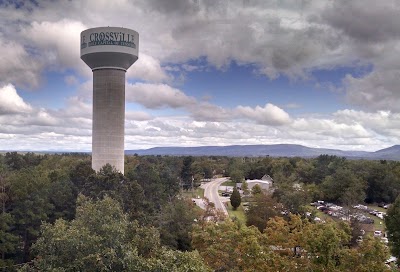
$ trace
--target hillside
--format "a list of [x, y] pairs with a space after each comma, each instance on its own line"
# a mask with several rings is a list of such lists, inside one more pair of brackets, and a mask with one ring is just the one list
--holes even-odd
[[210, 156], [231, 156], [236, 157], [240, 156], [255, 157], [261, 156], [282, 157], [315, 157], [323, 154], [340, 156], [349, 158], [360, 159], [364, 158], [373, 160], [377, 159], [400, 160], [400, 145], [395, 146], [373, 152], [359, 151], [347, 151], [334, 149], [312, 148], [300, 145], [284, 144], [278, 144], [276, 145], [243, 145], [221, 146], [182, 147], [158, 147], [142, 150], [126, 150], [126, 154], [151, 155], [163, 155]]

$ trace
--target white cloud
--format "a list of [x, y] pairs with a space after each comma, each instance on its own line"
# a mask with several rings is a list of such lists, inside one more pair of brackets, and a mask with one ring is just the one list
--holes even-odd
[[327, 5], [327, 9], [322, 14], [323, 18], [334, 27], [340, 29], [349, 36], [357, 40], [364, 42], [380, 42], [390, 39], [396, 39], [400, 37], [400, 31], [398, 27], [400, 23], [400, 17], [398, 16], [400, 11], [399, 0], [386, 0], [378, 3], [373, 0], [354, 0], [350, 1], [344, 0], [339, 0], [337, 1], [331, 1], [332, 5]]
[[149, 113], [141, 111], [127, 111], [125, 115], [125, 119], [126, 121], [130, 121], [134, 120], [137, 121], [141, 121], [150, 120], [154, 118], [149, 114]]
[[288, 113], [273, 104], [268, 103], [263, 107], [257, 106], [253, 108], [245, 106], [238, 106], [236, 110], [239, 116], [242, 116], [254, 120], [260, 124], [270, 125], [275, 126], [284, 125], [290, 123], [291, 119]]
[[29, 89], [37, 87], [40, 83], [41, 71], [43, 66], [41, 60], [30, 55], [25, 49], [22, 45], [14, 41], [7, 41], [6, 38], [3, 38], [0, 32], [0, 49], [1, 53], [0, 70], [0, 84], [11, 83], [17, 86], [25, 87]]
[[23, 100], [18, 94], [14, 86], [10, 84], [9, 84], [0, 88], [0, 115], [3, 114], [21, 113], [28, 112], [32, 111], [32, 107]]
[[128, 79], [131, 78], [135, 78], [153, 82], [163, 82], [169, 80], [170, 78], [165, 72], [161, 66], [159, 60], [155, 59], [155, 58], [144, 53], [140, 53], [138, 61], [131, 66], [126, 75]]
[[400, 103], [398, 103], [400, 96], [399, 88], [400, 84], [400, 69], [396, 70], [374, 71], [364, 77], [356, 78], [348, 74], [344, 80], [344, 84], [346, 92], [346, 98], [348, 102], [370, 110], [389, 110], [397, 112], [400, 112]]
[[126, 89], [126, 98], [127, 102], [136, 102], [141, 104], [148, 108], [154, 109], [168, 107], [174, 108], [178, 108], [185, 107], [191, 104], [195, 103], [195, 99], [186, 95], [181, 91], [170, 86], [165, 84], [155, 84], [137, 83], [135, 84], [127, 84]]
[[[184, 145], [281, 143], [285, 142], [319, 146], [373, 149], [398, 143], [400, 122], [399, 112], [400, 58], [399, 4], [397, 0], [379, 1], [370, 0], [300, 1], [295, 0], [275, 1], [154, 1], [107, 1], [90, 0], [86, 1], [39, 1], [38, 5], [28, 1], [17, 10], [11, 2], [0, 4], [0, 25], [5, 26], [0, 31], [0, 84], [13, 83], [0, 88], [0, 140], [0, 146], [14, 145], [26, 149], [29, 145], [46, 149], [49, 141], [66, 149], [72, 141], [77, 148], [90, 149], [92, 84], [90, 80], [78, 86], [77, 96], [68, 99], [64, 109], [58, 110], [34, 108], [15, 91], [21, 87], [36, 88], [40, 85], [42, 76], [49, 71], [62, 72], [67, 84], [79, 84], [79, 80], [71, 76], [77, 72], [85, 78], [91, 78], [91, 70], [79, 59], [79, 32], [85, 28], [103, 25], [107, 22], [137, 30], [140, 34], [140, 58], [127, 73], [128, 80], [139, 80], [147, 82], [126, 84], [126, 101], [139, 103], [148, 109], [142, 112], [128, 112], [126, 116], [128, 145]], [[205, 60], [205, 67], [211, 65], [224, 70], [233, 60], [238, 65], [252, 65], [258, 72], [272, 79], [285, 75], [293, 78], [308, 79], [314, 70], [333, 70], [339, 67], [369, 67], [370, 73], [362, 76], [346, 75], [342, 91], [349, 105], [356, 105], [363, 110], [343, 110], [326, 116], [297, 118], [288, 114], [282, 108], [296, 108], [296, 104], [281, 106], [269, 104], [253, 107], [242, 105], [231, 109], [189, 96], [175, 86], [189, 73], [204, 69], [203, 64], [195, 67], [190, 60]], [[186, 111], [189, 116], [169, 116], [168, 120], [153, 116], [151, 109], [176, 109], [181, 114]]]
[[188, 107], [188, 111], [189, 109], [191, 115], [195, 120], [200, 121], [219, 121], [230, 120], [234, 118], [234, 116], [232, 110], [228, 109], [212, 104], [208, 102], [198, 102], [195, 104], [189, 104]]
[[79, 46], [80, 36], [80, 32], [87, 28], [80, 22], [67, 19], [61, 19], [60, 21], [50, 22], [51, 21], [32, 22], [30, 26], [22, 30], [22, 35], [31, 45], [36, 44], [37, 53], [45, 60], [47, 65], [53, 69], [61, 70], [69, 68], [76, 68], [85, 66], [80, 59], [80, 50]]
[[342, 110], [333, 114], [334, 120], [341, 123], [348, 124], [360, 124], [365, 127], [372, 131], [378, 135], [390, 137], [400, 137], [400, 113], [393, 113], [389, 111], [366, 112], [362, 111], [350, 110]]
[[92, 104], [90, 103], [85, 102], [83, 98], [78, 96], [74, 96], [69, 98], [68, 97], [66, 108], [59, 110], [56, 114], [62, 117], [80, 118], [84, 118], [91, 119], [92, 117]]
[[338, 137], [346, 139], [357, 138], [367, 138], [372, 136], [361, 124], [357, 123], [347, 124], [340, 122], [336, 122], [331, 119], [301, 118], [294, 120], [292, 128], [298, 131], [302, 131], [309, 132], [315, 135], [321, 136]]

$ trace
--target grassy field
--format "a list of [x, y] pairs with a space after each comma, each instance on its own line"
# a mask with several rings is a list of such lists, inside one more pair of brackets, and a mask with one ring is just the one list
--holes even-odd
[[199, 187], [194, 190], [182, 191], [182, 195], [185, 197], [190, 198], [196, 198], [198, 197], [203, 198], [204, 196], [204, 189]]
[[[374, 219], [374, 229], [377, 230], [385, 231], [385, 224], [384, 220], [382, 220], [376, 216], [367, 214], [373, 219]], [[383, 208], [376, 206], [378, 205], [366, 205], [371, 209], [377, 210], [377, 211], [386, 213], [387, 211], [388, 210]]]
[[236, 211], [234, 210], [233, 209], [229, 202], [228, 203], [228, 207], [227, 209], [229, 216], [231, 219], [236, 217], [242, 224], [246, 224], [246, 218], [245, 213], [243, 209], [242, 205], [239, 206]]
[[376, 206], [378, 205], [374, 205], [368, 204], [367, 207], [371, 209], [377, 210], [377, 211], [386, 213], [387, 211], [388, 210], [381, 207]]
[[221, 186], [235, 186], [235, 182], [229, 181], [227, 181], [223, 183], [222, 182]]

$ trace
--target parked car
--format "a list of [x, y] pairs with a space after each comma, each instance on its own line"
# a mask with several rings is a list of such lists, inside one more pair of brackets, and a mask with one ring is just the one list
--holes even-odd
[[384, 209], [388, 209], [391, 205], [392, 204], [387, 204], [383, 206]]
[[384, 219], [384, 217], [386, 214], [382, 212], [377, 212], [376, 215], [378, 218], [383, 219]]
[[374, 236], [377, 237], [381, 237], [382, 235], [382, 231], [377, 230], [375, 231], [374, 232]]

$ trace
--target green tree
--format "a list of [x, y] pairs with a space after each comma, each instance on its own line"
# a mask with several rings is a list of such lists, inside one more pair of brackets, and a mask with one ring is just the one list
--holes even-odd
[[1, 257], [0, 262], [0, 268], [13, 264], [13, 260], [5, 257], [10, 254], [12, 254], [16, 252], [19, 240], [19, 237], [15, 235], [11, 232], [11, 227], [15, 222], [10, 214], [5, 212], [1, 212], [0, 215], [0, 253]]
[[348, 206], [358, 203], [364, 202], [367, 183], [359, 177], [354, 174], [350, 169], [346, 168], [339, 168], [331, 175], [326, 177], [321, 185], [322, 191], [324, 195], [324, 199], [329, 201], [338, 202]]
[[96, 174], [96, 172], [92, 169], [91, 164], [92, 163], [88, 160], [84, 161], [79, 161], [69, 172], [69, 178], [76, 188], [77, 189], [78, 193], [82, 193], [84, 189], [85, 184], [86, 184], [91, 176]]
[[60, 170], [56, 171], [51, 171], [48, 176], [50, 181], [49, 196], [49, 200], [53, 207], [53, 211], [49, 216], [49, 220], [52, 222], [59, 218], [63, 218], [68, 220], [72, 220], [75, 215], [76, 202], [77, 194], [77, 189], [74, 184], [70, 180], [68, 175]]
[[371, 272], [385, 272], [394, 271], [385, 265], [384, 260], [387, 260], [389, 256], [388, 252], [388, 248], [381, 242], [379, 238], [372, 237], [367, 235], [359, 247], [346, 250], [344, 255], [343, 253], [341, 257], [340, 267], [342, 271], [348, 271]]
[[312, 174], [314, 171], [314, 167], [310, 160], [302, 159], [296, 162], [296, 167], [295, 171], [299, 181], [303, 183], [313, 183], [313, 179]]
[[10, 169], [13, 170], [18, 170], [22, 169], [26, 167], [26, 163], [23, 157], [23, 155], [19, 154], [16, 152], [7, 152], [5, 156], [5, 162]]
[[286, 209], [292, 213], [297, 214], [304, 214], [307, 210], [307, 205], [310, 203], [311, 199], [309, 192], [307, 191], [307, 187], [298, 184], [288, 183], [280, 183], [275, 191], [274, 190], [273, 196], [276, 197], [279, 202], [283, 204]]
[[243, 180], [241, 188], [243, 192], [244, 195], [246, 196], [250, 194], [250, 192], [247, 181], [245, 180]]
[[236, 187], [234, 187], [232, 195], [230, 197], [230, 202], [234, 210], [235, 210], [240, 206], [241, 202], [241, 197], [239, 192]]
[[34, 260], [33, 267], [41, 271], [209, 271], [196, 252], [184, 253], [167, 249], [160, 246], [159, 233], [155, 228], [140, 227], [137, 222], [130, 222], [126, 214], [124, 214], [118, 202], [106, 196], [100, 201], [91, 201], [81, 196], [78, 200], [76, 218], [70, 222], [60, 219], [53, 224], [45, 223], [42, 227], [41, 236], [34, 245], [34, 249], [38, 257]]
[[22, 247], [19, 247], [19, 250], [17, 260], [24, 262], [30, 260], [30, 246], [35, 241], [38, 236], [41, 223], [48, 220], [53, 210], [53, 205], [49, 202], [50, 186], [50, 182], [46, 172], [40, 171], [35, 168], [24, 168], [9, 177], [10, 187], [10, 213], [14, 220], [14, 225], [13, 233], [21, 237], [22, 243]]
[[388, 234], [388, 238], [390, 242], [392, 255], [396, 257], [397, 257], [398, 263], [400, 266], [400, 227], [399, 229], [400, 223], [400, 196], [398, 196], [395, 201], [389, 208], [386, 215], [385, 220], [387, 230]]
[[335, 271], [336, 267], [340, 264], [341, 257], [346, 254], [346, 245], [349, 243], [350, 237], [349, 233], [351, 228], [344, 228], [338, 227], [335, 222], [328, 222], [324, 224], [309, 224], [308, 227], [303, 230], [302, 241], [303, 248], [313, 257], [312, 260], [314, 266], [323, 268], [323, 271]]
[[[376, 272], [380, 271], [385, 272], [389, 270], [384, 263], [388, 256], [384, 244], [378, 239], [367, 237], [361, 246], [353, 248], [348, 247], [350, 236], [350, 229], [348, 225], [331, 221], [323, 224], [310, 222], [308, 219], [303, 219], [298, 215], [290, 215], [287, 220], [281, 217], [276, 217], [269, 220], [262, 240], [268, 245], [274, 248], [279, 255], [292, 259], [294, 255], [303, 258], [295, 258], [296, 266], [296, 271], [333, 271], [337, 272], [342, 271], [354, 271], [367, 272], [372, 271]], [[297, 252], [293, 250], [297, 247]]]
[[264, 271], [268, 272], [277, 271], [296, 271], [295, 264], [292, 260], [283, 258], [273, 252], [270, 246], [263, 243], [264, 239], [259, 231], [253, 227], [248, 227], [228, 220], [221, 223], [209, 223], [204, 226], [195, 226], [192, 235], [192, 243], [194, 248], [197, 249], [204, 260], [214, 271]]
[[253, 186], [251, 190], [253, 196], [260, 194], [261, 194], [263, 193], [261, 187], [257, 184]]
[[162, 206], [173, 198], [179, 191], [179, 180], [177, 175], [174, 175], [170, 166], [160, 165], [157, 161], [152, 163], [150, 160], [144, 160], [139, 163], [135, 169], [130, 170], [127, 174], [128, 181], [136, 181], [143, 190], [144, 197], [143, 202], [144, 207], [148, 215], [154, 215], [159, 212]]
[[194, 161], [193, 157], [189, 156], [188, 157], [184, 157], [183, 161], [183, 165], [182, 167], [180, 176], [182, 180], [183, 188], [186, 189], [192, 189], [193, 187], [193, 178], [194, 180], [192, 169], [192, 164]]
[[269, 194], [259, 193], [253, 196], [253, 200], [250, 204], [246, 213], [246, 225], [250, 226], [254, 226], [258, 228], [261, 233], [265, 230], [268, 220], [276, 216], [279, 216], [282, 210], [281, 205], [279, 205], [273, 197]]
[[192, 230], [193, 225], [200, 216], [200, 212], [198, 208], [194, 204], [191, 200], [181, 199], [176, 198], [167, 203], [162, 207], [160, 217], [158, 224], [160, 228], [160, 233], [161, 243], [169, 247], [183, 251], [191, 250], [191, 243], [190, 234]]
[[230, 172], [230, 176], [231, 180], [235, 183], [241, 183], [243, 181], [244, 177], [244, 175], [242, 171], [238, 169], [236, 169]]
[[95, 198], [102, 198], [105, 196], [110, 196], [118, 199], [118, 194], [117, 192], [120, 186], [124, 181], [124, 177], [117, 169], [109, 164], [105, 164], [99, 171], [99, 172], [94, 174], [89, 177], [84, 185], [83, 194], [90, 197]]

